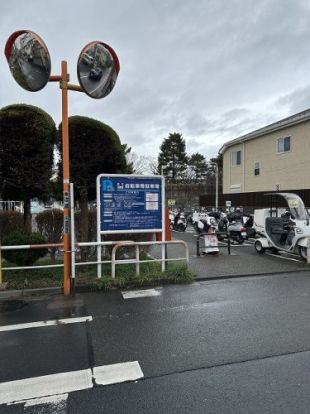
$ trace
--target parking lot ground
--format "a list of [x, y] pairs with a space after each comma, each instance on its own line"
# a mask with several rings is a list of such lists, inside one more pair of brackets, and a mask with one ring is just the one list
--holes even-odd
[[[258, 254], [254, 248], [254, 239], [247, 241], [241, 245], [232, 243], [230, 256], [228, 253], [227, 242], [219, 242], [219, 254], [213, 255], [202, 255], [197, 258], [196, 251], [196, 244], [197, 236], [192, 230], [185, 232], [172, 232], [173, 239], [185, 241], [189, 246], [190, 260], [189, 267], [198, 279], [218, 278], [245, 276], [283, 272], [309, 271], [309, 266], [299, 256], [295, 255], [266, 253], [262, 255]], [[168, 249], [168, 257], [176, 257], [181, 255], [182, 251], [181, 247], [170, 246]]]

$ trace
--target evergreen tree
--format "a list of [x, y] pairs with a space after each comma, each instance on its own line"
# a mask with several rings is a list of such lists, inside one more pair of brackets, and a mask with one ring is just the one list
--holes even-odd
[[198, 183], [206, 179], [207, 170], [208, 166], [205, 157], [201, 154], [197, 152], [197, 153], [193, 154], [189, 157], [188, 176], [188, 181], [191, 182]]
[[47, 195], [53, 164], [53, 150], [57, 135], [56, 127], [52, 118], [44, 111], [34, 106], [22, 104], [16, 104], [5, 107], [0, 110], [0, 194], [3, 199], [14, 200], [22, 200], [24, 203], [24, 222], [27, 229], [31, 230], [31, 218], [30, 205], [31, 199], [37, 197], [43, 200]]
[[[115, 174], [120, 173], [128, 173], [130, 166], [128, 167], [125, 154], [130, 150], [126, 145], [122, 145], [116, 132], [109, 126], [99, 121], [90, 118], [79, 116], [74, 116], [69, 118], [69, 143], [70, 165], [70, 181], [74, 183], [75, 195], [75, 199], [80, 202], [81, 210], [82, 222], [81, 235], [82, 241], [87, 241], [88, 237], [88, 202], [96, 199], [96, 179], [97, 175], [107, 173]], [[58, 148], [61, 155], [62, 142], [61, 135], [62, 127], [60, 123], [59, 130], [59, 135]], [[59, 167], [60, 172], [59, 177], [62, 181], [61, 172], [61, 160], [60, 158]]]
[[185, 140], [182, 136], [182, 134], [176, 133], [170, 133], [168, 138], [165, 138], [160, 148], [160, 152], [158, 156], [158, 172], [160, 175], [162, 167], [166, 173], [171, 172], [171, 180], [174, 182], [183, 178], [185, 172], [187, 168], [188, 160], [186, 153], [186, 147]]

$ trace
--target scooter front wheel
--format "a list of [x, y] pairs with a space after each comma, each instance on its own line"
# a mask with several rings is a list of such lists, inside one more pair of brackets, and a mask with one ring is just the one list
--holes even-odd
[[307, 248], [303, 246], [299, 246], [299, 254], [303, 260], [307, 260]]
[[256, 242], [255, 240], [254, 246], [257, 253], [262, 254], [265, 252], [265, 249], [262, 244], [261, 241], [257, 240]]

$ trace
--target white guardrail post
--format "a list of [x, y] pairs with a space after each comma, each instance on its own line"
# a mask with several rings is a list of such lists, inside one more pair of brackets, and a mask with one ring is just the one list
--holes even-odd
[[140, 274], [140, 252], [139, 245], [137, 245], [135, 246], [136, 260], [136, 275], [139, 276]]
[[[158, 261], [162, 262], [171, 261], [178, 261], [185, 260], [188, 267], [189, 263], [189, 249], [187, 243], [183, 241], [179, 240], [173, 240], [171, 241], [161, 241], [155, 242], [157, 241], [143, 242], [132, 242], [134, 241], [126, 242], [119, 242], [112, 247], [111, 260], [111, 275], [112, 279], [115, 279], [116, 271], [116, 264], [121, 264], [136, 263], [136, 275], [139, 275], [140, 269], [138, 265], [142, 262], [151, 262]], [[184, 246], [185, 250], [185, 257], [175, 258], [168, 258], [170, 259], [163, 258], [159, 259], [153, 258], [154, 259], [139, 261], [139, 247], [147, 245], [163, 245], [167, 244], [180, 244]], [[118, 248], [128, 245], [129, 244], [135, 246], [136, 252], [136, 258], [127, 260], [116, 260], [116, 253]]]
[[71, 278], [75, 280], [75, 273], [76, 275], [75, 268], [75, 258], [76, 254], [75, 239], [75, 226], [74, 205], [74, 187], [73, 183], [70, 183], [70, 206], [71, 232]]

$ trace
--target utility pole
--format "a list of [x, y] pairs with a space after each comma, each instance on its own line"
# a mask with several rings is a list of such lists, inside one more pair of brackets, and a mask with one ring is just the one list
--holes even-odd
[[218, 210], [218, 192], [219, 182], [218, 178], [219, 173], [218, 168], [218, 164], [215, 162], [211, 162], [213, 163], [208, 163], [210, 164], [208, 165], [215, 166], [216, 180], [215, 197], [215, 208], [217, 212]]

